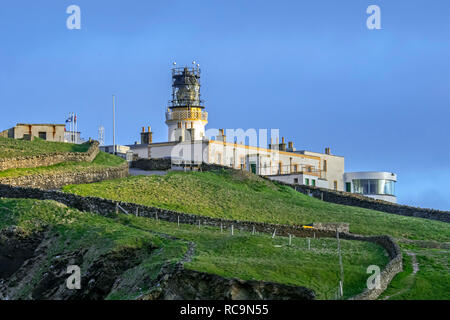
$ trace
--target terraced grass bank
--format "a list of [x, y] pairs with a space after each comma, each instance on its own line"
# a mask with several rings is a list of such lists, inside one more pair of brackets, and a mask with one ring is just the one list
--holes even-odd
[[6, 159], [7, 158], [26, 157], [35, 156], [50, 155], [60, 153], [66, 153], [77, 152], [82, 153], [87, 152], [90, 146], [89, 144], [75, 144], [55, 142], [51, 142], [36, 138], [32, 141], [0, 137], [0, 158]]
[[[191, 270], [246, 280], [261, 280], [297, 286], [303, 286], [313, 289], [318, 299], [334, 299], [339, 277], [339, 269], [336, 240], [330, 239], [312, 239], [310, 251], [306, 239], [294, 239], [290, 247], [287, 238], [281, 237], [272, 238], [268, 235], [260, 234], [254, 235], [236, 230], [235, 236], [231, 236], [228, 229], [222, 234], [218, 228], [181, 225], [131, 216], [120, 215], [113, 219], [71, 209], [51, 201], [0, 199], [0, 233], [13, 226], [17, 227], [23, 237], [42, 233], [48, 244], [40, 250], [40, 257], [31, 270], [30, 277], [18, 282], [18, 286], [10, 287], [0, 284], [0, 293], [10, 298], [47, 298], [55, 287], [59, 288], [56, 292], [61, 298], [67, 298], [63, 285], [65, 274], [62, 269], [67, 261], [81, 263], [83, 274], [95, 274], [83, 282], [89, 290], [81, 291], [85, 298], [131, 299], [141, 296], [151, 296], [154, 291], [154, 281], [164, 264], [177, 262], [186, 252], [189, 243], [196, 243], [195, 254], [185, 267]], [[384, 266], [389, 259], [382, 248], [372, 243], [342, 240], [341, 244], [345, 276], [345, 298], [350, 297], [364, 290], [367, 277], [366, 267], [373, 264]], [[98, 289], [95, 283], [102, 283], [99, 272], [107, 273], [114, 267], [120, 271], [120, 281], [112, 286], [110, 279]], [[13, 279], [18, 280], [25, 270], [30, 272], [25, 266], [13, 273]], [[132, 264], [120, 264], [126, 260]], [[49, 280], [47, 273], [53, 274]], [[108, 279], [115, 277], [111, 274]]]
[[[165, 176], [133, 177], [88, 185], [68, 186], [64, 188], [65, 191], [85, 196], [94, 196], [108, 199], [135, 203], [183, 212], [187, 212], [219, 218], [293, 225], [302, 225], [314, 222], [350, 222], [350, 232], [359, 234], [370, 235], [388, 234], [401, 241], [412, 241], [416, 249], [431, 252], [430, 245], [441, 247], [442, 254], [447, 257], [450, 255], [447, 245], [450, 241], [450, 229], [447, 223], [418, 218], [395, 215], [357, 207], [346, 206], [323, 202], [299, 193], [288, 187], [267, 181], [251, 174], [226, 171], [216, 172], [192, 172], [186, 173], [172, 172]], [[439, 285], [432, 286], [432, 269], [436, 269], [435, 265], [439, 265], [448, 274], [448, 260], [442, 259], [435, 261], [431, 254], [428, 260], [423, 260], [424, 266], [416, 275], [416, 279], [420, 279], [435, 291], [429, 296], [428, 291], [420, 290], [420, 280], [411, 287], [410, 299], [426, 299], [430, 296], [441, 299], [449, 299], [450, 283], [448, 276], [441, 277]], [[402, 244], [404, 263], [408, 263], [407, 249]]]
[[171, 172], [164, 176], [140, 176], [108, 181], [86, 185], [75, 185], [63, 187], [63, 191], [84, 196], [92, 196], [121, 201], [134, 203], [166, 209], [218, 218], [292, 225], [304, 225], [316, 222], [350, 222], [350, 232], [358, 234], [371, 235], [387, 234], [400, 239], [441, 241], [446, 242], [450, 241], [450, 229], [448, 224], [424, 219], [400, 216], [357, 207], [338, 205], [321, 201], [302, 194], [290, 188], [260, 178], [247, 172], [219, 171], [217, 172]]
[[88, 183], [128, 176], [128, 166], [125, 160], [121, 158], [103, 152], [99, 152], [92, 162], [84, 161], [75, 161], [59, 163], [54, 165], [29, 168], [19, 168], [0, 171], [0, 184], [5, 184], [15, 186], [32, 187], [44, 189], [58, 189], [65, 185], [77, 183]]

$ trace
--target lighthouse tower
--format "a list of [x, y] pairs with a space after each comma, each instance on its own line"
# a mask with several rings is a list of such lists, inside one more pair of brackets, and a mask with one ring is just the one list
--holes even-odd
[[205, 125], [207, 124], [208, 114], [204, 109], [203, 102], [200, 98], [200, 70], [199, 65], [194, 62], [192, 68], [185, 67], [181, 68], [176, 67], [172, 69], [172, 99], [169, 103], [168, 109], [166, 113], [166, 123], [168, 127], [168, 137], [169, 141], [189, 141], [202, 140], [205, 135]]

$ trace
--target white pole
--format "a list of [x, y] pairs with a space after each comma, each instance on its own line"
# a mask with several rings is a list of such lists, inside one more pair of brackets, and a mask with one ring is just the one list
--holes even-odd
[[275, 228], [272, 236], [272, 239], [275, 238], [276, 233], [276, 229]]
[[77, 127], [77, 119], [78, 121], [77, 116], [77, 115], [75, 112], [75, 127], [74, 138], [74, 142], [77, 143], [77, 137], [76, 139], [77, 135], [77, 130], [78, 132]]
[[342, 259], [341, 250], [339, 234], [338, 230], [336, 230], [336, 233], [338, 244], [339, 261], [340, 267], [340, 284], [341, 296], [343, 296], [343, 283], [344, 277], [343, 268]]
[[308, 238], [308, 250], [310, 250], [310, 238]]
[[72, 129], [73, 125], [73, 120], [72, 111], [70, 114], [71, 123], [70, 121], [70, 143], [73, 143], [73, 127]]
[[233, 237], [234, 233], [234, 228], [232, 224], [231, 226], [231, 234]]
[[289, 246], [293, 245], [292, 244], [292, 236], [293, 235], [289, 234]]
[[178, 215], [177, 219], [178, 229], [180, 225], [180, 218]]
[[113, 153], [115, 156], [116, 152], [116, 148], [115, 135], [115, 95], [113, 95]]

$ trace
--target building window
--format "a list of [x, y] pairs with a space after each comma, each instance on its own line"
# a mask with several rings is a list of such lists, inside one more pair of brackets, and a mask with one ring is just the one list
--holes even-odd
[[338, 188], [338, 183], [336, 180], [333, 182], [334, 186], [334, 190], [337, 190]]
[[312, 179], [312, 186], [316, 186], [316, 180]]
[[217, 160], [217, 164], [222, 164], [222, 154], [221, 153], [217, 153], [216, 156]]
[[367, 195], [390, 195], [395, 196], [395, 181], [390, 180], [378, 179], [359, 179], [357, 180], [353, 180], [353, 184], [354, 192], [357, 193]]
[[46, 137], [46, 132], [39, 132], [38, 135], [40, 139], [47, 140]]
[[305, 185], [309, 185], [309, 178], [305, 178]]
[[298, 184], [298, 178], [294, 178], [294, 183], [297, 184]]
[[298, 171], [298, 164], [295, 164], [294, 167], [294, 172], [297, 173]]

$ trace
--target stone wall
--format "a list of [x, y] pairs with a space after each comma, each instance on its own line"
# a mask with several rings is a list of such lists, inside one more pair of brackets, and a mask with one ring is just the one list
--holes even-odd
[[88, 151], [84, 152], [63, 152], [57, 153], [23, 157], [5, 158], [0, 158], [0, 171], [9, 169], [22, 168], [32, 168], [52, 165], [64, 162], [92, 162], [99, 153], [99, 144], [97, 141], [93, 141]]
[[294, 185], [278, 182], [277, 183], [291, 187], [297, 191], [321, 200], [332, 203], [360, 207], [405, 216], [416, 217], [433, 220], [436, 220], [449, 223], [450, 221], [450, 212], [402, 205], [374, 199], [356, 194], [309, 186], [301, 185]]
[[58, 173], [45, 173], [21, 176], [10, 178], [0, 178], [0, 184], [15, 186], [39, 188], [46, 190], [54, 190], [70, 184], [82, 184], [98, 182], [112, 179], [128, 177], [128, 163], [124, 163], [121, 165], [116, 167], [98, 168], [93, 167], [84, 169], [81, 171], [70, 171]]
[[[41, 200], [54, 200], [82, 211], [94, 212], [104, 216], [109, 216], [117, 214], [123, 208], [129, 214], [133, 214], [137, 216], [159, 219], [170, 222], [196, 225], [200, 224], [203, 225], [227, 228], [231, 228], [232, 225], [235, 230], [253, 231], [282, 236], [292, 235], [298, 237], [308, 237], [312, 238], [329, 237], [336, 237], [336, 231], [311, 228], [304, 228], [301, 226], [292, 226], [253, 222], [222, 219], [172, 211], [168, 210], [129, 203], [120, 202], [94, 197], [84, 197], [73, 194], [65, 193], [58, 191], [49, 191], [38, 189], [9, 186], [0, 184], [0, 197], [11, 198], [29, 198]], [[393, 239], [389, 236], [366, 236], [351, 234], [347, 232], [339, 232], [339, 237], [343, 239], [372, 242], [382, 246], [387, 252], [391, 259], [388, 265], [382, 270], [381, 277], [382, 289], [367, 290], [359, 295], [352, 298], [355, 299], [376, 299], [384, 290], [396, 274], [402, 271], [402, 254], [400, 249]]]
[[[172, 167], [172, 162], [170, 158], [156, 158], [152, 159], [139, 159], [131, 162], [130, 167], [149, 171], [161, 171], [170, 170]], [[214, 164], [201, 163], [199, 167], [200, 171], [209, 171], [225, 169], [229, 170], [233, 170], [233, 169], [225, 166]], [[189, 168], [189, 165], [185, 166]]]
[[[327, 202], [344, 205], [355, 206], [384, 212], [389, 213], [407, 216], [416, 217], [446, 222], [450, 222], [450, 212], [431, 209], [421, 208], [402, 205], [374, 199], [357, 194], [310, 186], [300, 185], [295, 185], [284, 183], [277, 181], [276, 183], [288, 186], [304, 194], [309, 195]], [[171, 167], [171, 159], [141, 159], [133, 162], [132, 166], [145, 170], [169, 170]], [[237, 170], [228, 167], [215, 164], [208, 164], [204, 163], [200, 166], [202, 171], [208, 171], [225, 169], [228, 170]]]
[[162, 158], [160, 159], [139, 159], [131, 162], [130, 166], [131, 168], [135, 168], [143, 170], [151, 171], [153, 170], [162, 171], [171, 169], [171, 159], [169, 158]]

